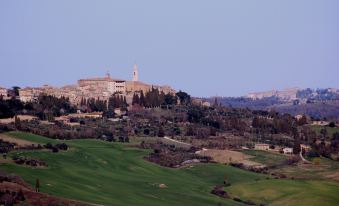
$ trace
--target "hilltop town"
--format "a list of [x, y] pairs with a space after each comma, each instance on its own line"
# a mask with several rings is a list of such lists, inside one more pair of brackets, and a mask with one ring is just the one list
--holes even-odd
[[[28, 87], [19, 89], [19, 99], [23, 102], [29, 102], [36, 101], [39, 96], [43, 94], [53, 96], [59, 98], [63, 97], [69, 99], [70, 103], [74, 105], [80, 105], [81, 101], [85, 99], [86, 100], [94, 98], [94, 99], [104, 101], [108, 101], [111, 96], [115, 94], [125, 97], [128, 104], [132, 104], [133, 95], [142, 92], [145, 94], [152, 89], [156, 89], [165, 94], [174, 94], [177, 92], [169, 86], [162, 86], [151, 84], [145, 83], [139, 80], [139, 75], [138, 66], [134, 63], [133, 70], [133, 75], [132, 80], [124, 80], [112, 77], [107, 73], [104, 77], [80, 79], [75, 85], [64, 86], [60, 88], [54, 87], [48, 85], [44, 85], [41, 87]], [[8, 97], [8, 89], [0, 87], [0, 96], [3, 96], [4, 98]]]

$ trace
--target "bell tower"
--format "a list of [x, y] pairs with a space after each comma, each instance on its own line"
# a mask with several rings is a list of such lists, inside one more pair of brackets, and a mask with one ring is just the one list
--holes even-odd
[[133, 69], [133, 81], [138, 81], [138, 68], [137, 64], [134, 64]]

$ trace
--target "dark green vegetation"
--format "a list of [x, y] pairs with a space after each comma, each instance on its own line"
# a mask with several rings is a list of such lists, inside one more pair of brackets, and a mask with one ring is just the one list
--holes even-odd
[[[0, 118], [8, 118], [20, 114], [29, 114], [38, 116], [40, 119], [45, 120], [53, 121], [54, 117], [66, 114], [73, 113], [78, 109], [84, 112], [92, 112], [99, 111], [104, 113], [104, 116], [110, 118], [115, 116], [114, 109], [119, 108], [126, 111], [128, 105], [126, 101], [126, 97], [118, 93], [114, 94], [107, 100], [101, 100], [92, 98], [88, 99], [82, 98], [79, 105], [76, 106], [71, 104], [68, 98], [63, 97], [59, 98], [49, 95], [42, 94], [34, 101], [24, 103], [17, 99], [18, 95], [18, 88], [13, 91], [13, 95], [10, 99], [4, 100], [2, 96], [0, 96]], [[184, 92], [178, 92], [177, 95], [167, 94], [153, 87], [150, 91], [145, 94], [142, 91], [134, 94], [132, 105], [136, 105], [148, 107], [156, 107], [174, 105], [177, 103], [178, 97], [182, 103], [188, 103], [190, 100], [190, 96]]]
[[41, 119], [46, 120], [53, 120], [54, 117], [69, 113], [73, 113], [76, 112], [76, 108], [70, 104], [69, 99], [63, 97], [57, 98], [53, 96], [41, 95], [36, 101], [24, 103], [14, 97], [5, 101], [1, 96], [0, 99], [0, 118], [10, 118], [16, 115], [21, 114], [28, 114], [35, 115]]
[[[109, 205], [206, 205], [242, 205], [232, 200], [224, 199], [209, 194], [213, 187], [223, 182], [225, 175], [232, 186], [225, 188], [234, 197], [238, 197], [244, 200], [251, 200], [257, 203], [268, 203], [274, 205], [311, 205], [336, 205], [339, 201], [339, 184], [322, 181], [287, 180], [265, 179], [272, 177], [245, 171], [228, 166], [217, 164], [205, 164], [179, 169], [169, 169], [148, 162], [143, 159], [150, 151], [128, 147], [120, 143], [113, 143], [94, 140], [71, 140], [66, 143], [72, 148], [67, 152], [52, 153], [47, 151], [32, 151], [20, 152], [20, 156], [27, 156], [39, 159], [46, 162], [49, 167], [41, 169], [19, 166], [12, 164], [0, 164], [0, 169], [20, 175], [30, 184], [34, 187], [36, 178], [40, 178], [40, 189], [51, 194], [93, 203]], [[34, 142], [45, 144], [49, 142], [53, 144], [61, 143], [57, 140], [52, 140], [40, 136], [16, 132], [12, 132], [8, 135]], [[159, 188], [159, 184], [165, 184], [167, 188]], [[11, 152], [9, 156], [14, 156], [18, 152]]]

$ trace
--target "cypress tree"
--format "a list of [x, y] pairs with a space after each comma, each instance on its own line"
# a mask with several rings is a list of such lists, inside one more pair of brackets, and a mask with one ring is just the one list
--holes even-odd
[[140, 99], [140, 105], [143, 106], [145, 105], [145, 97], [143, 91], [144, 90], [141, 90]]

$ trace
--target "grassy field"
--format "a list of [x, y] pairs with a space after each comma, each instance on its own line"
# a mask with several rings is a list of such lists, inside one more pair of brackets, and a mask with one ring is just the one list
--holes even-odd
[[315, 206], [319, 205], [324, 206], [338, 205], [338, 185], [331, 183], [326, 183], [318, 181], [302, 181], [278, 180], [275, 179], [271, 180], [262, 180], [255, 182], [250, 182], [241, 184], [233, 185], [226, 190], [243, 198], [245, 197], [257, 203], [265, 202], [267, 204], [276, 206], [295, 205], [310, 205]]
[[255, 157], [249, 159], [252, 160], [268, 166], [276, 165], [283, 162], [288, 159], [288, 156], [282, 154], [270, 152], [265, 151], [253, 150], [245, 150], [241, 152]]
[[330, 138], [332, 138], [333, 134], [336, 132], [338, 132], [339, 134], [339, 127], [335, 127], [333, 128], [326, 126], [314, 125], [309, 126], [319, 135], [320, 135], [320, 133], [321, 129], [326, 128], [327, 131]]
[[324, 180], [330, 180], [334, 181], [339, 182], [339, 163], [334, 161], [323, 158], [321, 158], [320, 163], [319, 165], [309, 164], [299, 164], [296, 166], [285, 166], [281, 168], [270, 170], [273, 172], [282, 173], [288, 176], [288, 177], [292, 177], [300, 179]]
[[[282, 180], [266, 179], [268, 176], [253, 173], [220, 164], [206, 164], [180, 169], [165, 168], [146, 161], [142, 158], [150, 151], [131, 148], [119, 143], [112, 143], [94, 140], [73, 140], [66, 143], [71, 146], [71, 150], [67, 152], [54, 153], [43, 151], [22, 152], [18, 155], [34, 157], [45, 161], [49, 167], [42, 169], [37, 169], [11, 164], [1, 164], [0, 169], [20, 175], [33, 186], [36, 178], [40, 179], [41, 190], [54, 195], [94, 203], [108, 205], [136, 205], [140, 206], [165, 205], [192, 205], [196, 206], [203, 205], [242, 205], [232, 200], [227, 200], [219, 198], [210, 194], [212, 187], [223, 182], [225, 174], [232, 185], [225, 189], [233, 195], [245, 200], [252, 200], [258, 203], [265, 203], [275, 205], [311, 205], [336, 205], [339, 201], [339, 184], [323, 181]], [[13, 132], [8, 134], [15, 137], [38, 143], [55, 143], [59, 141], [29, 134]], [[163, 189], [159, 188], [160, 183], [168, 186]], [[14, 156], [17, 152], [9, 154]]]

